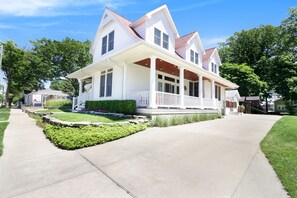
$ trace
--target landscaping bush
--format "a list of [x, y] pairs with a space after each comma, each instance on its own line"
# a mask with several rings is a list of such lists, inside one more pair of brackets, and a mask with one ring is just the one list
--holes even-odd
[[179, 115], [166, 117], [164, 116], [156, 116], [155, 120], [154, 118], [153, 121], [153, 126], [164, 127], [178, 125], [196, 122], [210, 120], [221, 118], [221, 115], [217, 114], [191, 114], [187, 115]]
[[86, 101], [85, 106], [86, 109], [89, 110], [103, 110], [111, 112], [127, 114], [135, 114], [136, 110], [136, 101], [134, 100], [104, 100], [100, 101]]
[[68, 109], [70, 108], [71, 110], [72, 106], [72, 102], [70, 100], [64, 99], [53, 99], [46, 101], [45, 106], [46, 108], [51, 109]]
[[3, 151], [3, 144], [4, 132], [8, 124], [8, 122], [2, 122], [4, 123], [0, 123], [0, 157], [2, 155]]
[[147, 125], [143, 124], [133, 125], [135, 124], [127, 125], [118, 125], [108, 126], [104, 125], [99, 127], [87, 126], [78, 128], [70, 127], [62, 127], [46, 124], [44, 130], [46, 135], [56, 146], [60, 148], [69, 150], [86, 147], [104, 143], [110, 141], [118, 139], [135, 133], [146, 129]]

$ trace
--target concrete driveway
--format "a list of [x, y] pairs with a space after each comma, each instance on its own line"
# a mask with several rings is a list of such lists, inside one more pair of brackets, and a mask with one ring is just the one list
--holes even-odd
[[101, 145], [74, 151], [66, 151], [55, 148], [44, 136], [42, 130], [34, 125], [34, 121], [18, 110], [13, 110], [10, 119], [11, 123], [5, 133], [5, 145], [4, 154], [0, 159], [0, 197], [116, 197], [257, 197], [278, 198], [287, 196], [275, 173], [259, 148], [259, 143], [274, 124], [281, 117], [254, 115], [232, 116], [217, 120], [166, 128], [153, 128], [119, 140]]

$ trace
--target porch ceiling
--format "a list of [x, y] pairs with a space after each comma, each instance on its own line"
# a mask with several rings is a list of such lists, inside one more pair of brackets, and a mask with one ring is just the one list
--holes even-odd
[[[153, 55], [158, 57], [159, 65], [157, 61], [157, 70], [163, 71], [175, 75], [179, 76], [179, 71], [178, 67], [185, 67], [185, 78], [190, 79], [197, 79], [197, 74], [201, 74], [205, 79], [213, 79], [216, 83], [228, 88], [235, 89], [239, 86], [219, 76], [204, 69], [199, 67], [193, 63], [190, 63], [177, 55], [171, 53], [166, 50], [161, 48], [157, 45], [151, 44], [145, 41], [140, 41], [128, 47], [118, 51], [114, 51], [114, 55], [111, 55], [110, 58], [103, 59], [95, 64], [91, 64], [73, 73], [68, 75], [69, 78], [77, 78], [82, 79], [91, 76], [99, 70], [110, 67], [115, 65], [122, 66], [125, 64], [130, 64], [135, 63], [144, 66], [149, 66], [149, 58]], [[171, 68], [168, 72], [166, 68]]]

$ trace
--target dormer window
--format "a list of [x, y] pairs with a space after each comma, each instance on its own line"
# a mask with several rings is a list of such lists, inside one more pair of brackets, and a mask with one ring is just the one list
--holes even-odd
[[160, 46], [161, 44], [161, 31], [159, 29], [155, 28], [154, 31], [154, 43]]
[[190, 61], [196, 64], [200, 63], [199, 62], [199, 57], [198, 53], [193, 51], [194, 50], [190, 50]]
[[163, 48], [168, 49], [169, 47], [169, 36], [167, 34], [163, 33]]
[[212, 63], [211, 64], [211, 68], [212, 72], [217, 73], [218, 69], [218, 66], [216, 64]]
[[[154, 43], [160, 46], [161, 46], [166, 49], [169, 49], [169, 35], [165, 33], [161, 34], [163, 33], [159, 30], [160, 29], [154, 28]], [[162, 38], [161, 36], [162, 34]], [[161, 44], [162, 42], [162, 46]]]
[[102, 38], [102, 44], [101, 55], [105, 54], [105, 52], [106, 54], [108, 49], [108, 52], [114, 49], [114, 31], [111, 32], [107, 35]]

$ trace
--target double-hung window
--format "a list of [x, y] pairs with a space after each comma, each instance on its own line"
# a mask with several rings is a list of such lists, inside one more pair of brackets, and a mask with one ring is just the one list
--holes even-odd
[[194, 62], [194, 51], [192, 50], [190, 50], [190, 58], [191, 62]]
[[99, 96], [102, 97], [108, 97], [112, 96], [112, 83], [113, 73], [113, 69], [107, 69], [109, 70], [102, 71], [100, 77], [100, 89]]
[[215, 86], [215, 98], [219, 100], [220, 102], [221, 100], [221, 87], [216, 85]]
[[114, 49], [114, 31], [111, 32], [107, 35], [102, 38], [102, 44], [101, 55], [102, 55]]
[[195, 52], [195, 64], [198, 64], [199, 62], [199, 56], [197, 52]]
[[161, 46], [165, 49], [169, 49], [169, 35], [165, 33], [162, 33], [159, 29], [155, 28], [154, 29], [154, 43], [157, 45]]
[[169, 36], [167, 34], [163, 33], [163, 48], [168, 49], [169, 47]]
[[154, 31], [154, 43], [160, 46], [161, 44], [161, 31], [159, 29], [155, 28]]

